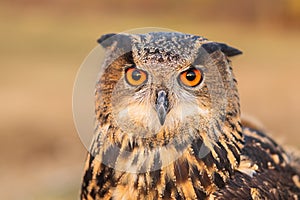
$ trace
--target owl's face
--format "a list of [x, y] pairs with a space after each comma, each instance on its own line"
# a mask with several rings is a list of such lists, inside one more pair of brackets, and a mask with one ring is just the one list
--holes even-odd
[[[106, 46], [110, 55], [110, 60], [106, 62], [107, 66], [104, 75], [101, 79], [102, 85], [111, 84], [110, 91], [106, 93], [109, 97], [111, 102], [111, 120], [120, 127], [122, 131], [135, 138], [154, 136], [162, 132], [171, 132], [175, 134], [179, 134], [183, 131], [197, 131], [211, 128], [207, 125], [211, 121], [226, 118], [226, 113], [235, 99], [235, 94], [231, 91], [236, 91], [234, 79], [226, 56], [237, 55], [239, 51], [223, 44], [213, 43], [201, 37], [176, 33], [151, 33], [144, 35], [120, 35]], [[117, 73], [113, 79], [105, 73]], [[107, 39], [112, 39], [114, 36]]]
[[162, 129], [166, 129], [170, 130], [181, 125], [191, 123], [193, 120], [202, 118], [206, 119], [211, 112], [211, 98], [207, 92], [205, 82], [205, 77], [204, 72], [206, 71], [204, 65], [194, 65], [191, 63], [177, 68], [173, 67], [167, 67], [164, 63], [150, 64], [151, 65], [137, 62], [124, 67], [121, 79], [117, 83], [112, 96], [113, 108], [113, 113], [118, 124], [130, 134], [134, 134], [137, 136], [148, 136], [148, 134], [156, 134]]

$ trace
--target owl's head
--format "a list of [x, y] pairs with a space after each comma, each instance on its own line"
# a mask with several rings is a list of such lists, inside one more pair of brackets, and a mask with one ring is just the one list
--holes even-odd
[[219, 133], [213, 127], [222, 126], [221, 123], [227, 123], [229, 117], [239, 120], [239, 101], [235, 81], [230, 64], [229, 57], [241, 54], [240, 51], [225, 44], [213, 42], [199, 36], [170, 32], [155, 32], [146, 34], [110, 34], [102, 36], [98, 41], [106, 50], [106, 58], [104, 62], [104, 71], [99, 79], [96, 90], [96, 108], [97, 120], [101, 126], [108, 124], [112, 127], [119, 127], [119, 135], [127, 134], [129, 138], [152, 138], [152, 143], [164, 143], [166, 139], [170, 139], [174, 137], [186, 137], [183, 135], [194, 135], [204, 131], [209, 138], [217, 138]]

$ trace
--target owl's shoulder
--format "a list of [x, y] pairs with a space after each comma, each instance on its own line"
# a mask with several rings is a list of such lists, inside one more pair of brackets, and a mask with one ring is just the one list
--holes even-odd
[[224, 188], [220, 189], [213, 194], [214, 199], [290, 199], [300, 199], [300, 172], [295, 169], [292, 165], [294, 161], [292, 157], [279, 145], [271, 138], [261, 131], [253, 128], [245, 127], [243, 130], [245, 142], [244, 148], [242, 149], [241, 156], [241, 162], [240, 166], [226, 184]]

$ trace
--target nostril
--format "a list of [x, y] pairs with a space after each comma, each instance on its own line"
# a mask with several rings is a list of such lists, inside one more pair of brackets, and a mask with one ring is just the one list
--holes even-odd
[[162, 98], [167, 96], [165, 91], [164, 90], [160, 90], [159, 92], [158, 90], [157, 96], [157, 100], [162, 99]]

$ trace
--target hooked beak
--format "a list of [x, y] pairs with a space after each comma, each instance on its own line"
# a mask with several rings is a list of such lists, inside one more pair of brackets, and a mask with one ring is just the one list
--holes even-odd
[[169, 104], [166, 92], [164, 90], [160, 90], [157, 94], [157, 96], [155, 108], [158, 115], [158, 119], [159, 119], [161, 125], [163, 125], [165, 121], [169, 105]]

